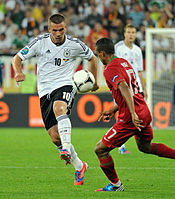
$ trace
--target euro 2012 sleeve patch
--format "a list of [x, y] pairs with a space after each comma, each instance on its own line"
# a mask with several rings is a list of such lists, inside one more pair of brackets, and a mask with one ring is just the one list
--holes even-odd
[[29, 49], [30, 48], [26, 47], [22, 49], [21, 52], [22, 55], [26, 55], [29, 51]]
[[115, 81], [115, 79], [119, 77], [119, 75], [115, 75], [112, 80], [114, 83]]

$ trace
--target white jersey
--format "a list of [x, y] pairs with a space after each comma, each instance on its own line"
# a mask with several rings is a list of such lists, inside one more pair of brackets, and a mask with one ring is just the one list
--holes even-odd
[[143, 71], [143, 60], [141, 48], [134, 44], [133, 45], [132, 49], [131, 49], [125, 45], [124, 41], [121, 41], [114, 45], [115, 50], [115, 54], [117, 57], [126, 59], [131, 65], [133, 68], [136, 74], [136, 79], [140, 88], [140, 92], [143, 92], [143, 90], [140, 79], [138, 73], [139, 71]]
[[66, 36], [66, 40], [62, 45], [58, 46], [54, 44], [51, 40], [49, 32], [44, 34], [37, 37], [20, 51], [19, 50], [18, 54], [22, 60], [27, 59], [36, 55], [38, 57], [37, 66], [37, 86], [39, 97], [41, 97], [51, 92], [56, 89], [66, 85], [72, 85], [72, 77], [74, 70], [75, 65], [74, 62], [77, 57], [81, 57], [90, 60], [93, 55], [93, 51], [78, 39]]

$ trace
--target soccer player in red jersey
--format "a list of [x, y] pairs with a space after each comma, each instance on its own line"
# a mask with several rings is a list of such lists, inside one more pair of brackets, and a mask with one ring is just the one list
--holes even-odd
[[114, 167], [114, 163], [112, 157], [109, 152], [115, 148], [119, 147], [127, 141], [130, 137], [134, 136], [139, 150], [142, 152], [168, 158], [175, 159], [175, 150], [170, 148], [163, 144], [159, 143], [152, 143], [151, 141], [153, 138], [153, 132], [152, 128], [150, 124], [152, 120], [151, 114], [147, 105], [144, 99], [139, 90], [139, 86], [138, 86], [132, 66], [125, 59], [114, 56], [114, 45], [111, 39], [103, 38], [98, 40], [96, 44], [96, 52], [98, 56], [101, 60], [104, 65], [106, 65], [104, 69], [104, 75], [107, 84], [117, 104], [117, 105], [109, 110], [102, 113], [99, 119], [110, 120], [117, 110], [119, 111], [119, 115], [117, 121], [113, 126], [103, 137], [97, 144], [95, 149], [95, 153], [96, 153], [100, 162], [100, 166], [103, 171], [110, 182], [108, 185], [102, 188], [95, 191], [123, 191], [124, 187], [119, 179], [119, 178]]

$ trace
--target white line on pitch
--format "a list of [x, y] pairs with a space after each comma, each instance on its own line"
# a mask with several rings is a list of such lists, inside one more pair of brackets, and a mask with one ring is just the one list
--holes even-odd
[[[38, 166], [29, 167], [21, 166], [0, 166], [0, 169], [54, 169], [67, 168], [71, 168], [72, 170], [72, 167], [60, 167], [48, 166], [44, 167]], [[116, 169], [129, 170], [174, 170], [175, 168], [171, 167], [163, 167], [165, 168], [161, 167], [163, 168], [157, 167], [141, 167], [143, 168], [139, 167], [138, 168], [136, 167], [116, 167]], [[100, 167], [89, 167], [89, 169], [97, 169]]]

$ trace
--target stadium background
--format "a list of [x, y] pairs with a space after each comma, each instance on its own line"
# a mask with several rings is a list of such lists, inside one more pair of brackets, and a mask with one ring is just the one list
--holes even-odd
[[[172, 0], [120, 0], [113, 1], [107, 0], [102, 1], [100, 0], [81, 1], [77, 0], [40, 0], [36, 1], [8, 0], [0, 0], [0, 58], [2, 63], [4, 80], [3, 85], [3, 89], [5, 93], [4, 97], [0, 101], [0, 126], [9, 127], [18, 127], [23, 126], [38, 127], [43, 126], [39, 109], [38, 99], [36, 96], [36, 59], [33, 58], [24, 62], [23, 69], [27, 76], [27, 80], [19, 86], [14, 82], [14, 72], [11, 65], [11, 60], [13, 55], [36, 36], [47, 31], [47, 19], [51, 14], [58, 13], [62, 13], [67, 17], [68, 29], [67, 33], [78, 37], [94, 50], [94, 44], [99, 38], [108, 36], [116, 43], [123, 38], [123, 29], [126, 24], [131, 23], [137, 27], [137, 33], [136, 44], [140, 46], [142, 50], [144, 59], [144, 67], [145, 71], [145, 53], [146, 43], [145, 36], [147, 28], [175, 28], [175, 22], [174, 16], [175, 12], [175, 2]], [[99, 61], [98, 76], [98, 80], [100, 87], [99, 91], [95, 93], [90, 93], [85, 97], [83, 94], [78, 96], [75, 103], [71, 118], [74, 127], [95, 127], [97, 124], [97, 116], [99, 112], [112, 106], [112, 100], [105, 83], [103, 76], [103, 66]], [[174, 98], [175, 92], [172, 92], [169, 101], [165, 101], [160, 98], [154, 101], [153, 121], [153, 126], [159, 128], [165, 128], [171, 126], [175, 126], [175, 120], [173, 116], [174, 106]], [[154, 38], [153, 47], [155, 44], [156, 52], [163, 54], [154, 61], [165, 64], [164, 55], [169, 48], [163, 40], [160, 43], [160, 38]], [[83, 68], [88, 68], [88, 64], [86, 60], [77, 59], [76, 64], [76, 70]], [[175, 60], [174, 55], [170, 64], [167, 60], [172, 71], [175, 67]], [[105, 123], [101, 122], [100, 127], [109, 127], [114, 121], [110, 123]], [[34, 108], [36, 115], [31, 111], [34, 104], [38, 105], [37, 109]], [[83, 106], [79, 106], [79, 101], [85, 99]], [[95, 103], [95, 98], [99, 100], [99, 104]], [[79, 115], [79, 112], [84, 113], [84, 116]], [[84, 121], [84, 117], [89, 119]], [[164, 68], [163, 64], [159, 67]], [[34, 102], [30, 99], [37, 100]], [[18, 113], [16, 118], [14, 115]]]
[[[174, 160], [160, 158], [158, 157], [140, 153], [136, 148], [135, 140], [132, 138], [126, 143], [127, 149], [131, 151], [131, 155], [120, 155], [117, 150], [112, 151], [113, 158], [118, 173], [125, 187], [125, 191], [121, 193], [96, 193], [94, 190], [106, 185], [108, 182], [99, 167], [99, 163], [95, 155], [94, 150], [95, 145], [107, 131], [109, 128], [100, 128], [111, 126], [114, 120], [110, 123], [96, 122], [97, 118], [100, 111], [112, 106], [112, 98], [105, 85], [102, 73], [103, 68], [99, 67], [99, 81], [100, 87], [99, 92], [78, 95], [73, 109], [71, 119], [73, 122], [73, 127], [82, 126], [86, 128], [72, 128], [72, 142], [76, 149], [80, 158], [88, 162], [89, 168], [85, 175], [85, 185], [78, 187], [73, 185], [75, 171], [71, 165], [65, 166], [62, 160], [60, 161], [57, 148], [52, 144], [48, 134], [44, 128], [35, 128], [33, 127], [43, 126], [39, 109], [39, 101], [36, 91], [36, 62], [35, 58], [24, 63], [23, 68], [28, 80], [23, 84], [18, 87], [14, 81], [14, 73], [11, 66], [12, 56], [29, 41], [38, 34], [47, 30], [47, 17], [51, 14], [59, 12], [63, 13], [68, 17], [69, 29], [69, 34], [74, 34], [84, 40], [87, 44], [93, 48], [93, 43], [99, 38], [107, 34], [116, 42], [124, 37], [122, 35], [124, 25], [128, 23], [132, 23], [137, 26], [138, 31], [136, 43], [141, 47], [145, 59], [145, 48], [147, 45], [145, 38], [145, 31], [149, 28], [155, 29], [160, 28], [162, 29], [175, 27], [175, 0], [118, 0], [114, 1], [106, 0], [23, 0], [0, 0], [0, 58], [4, 71], [4, 77], [3, 88], [5, 92], [4, 97], [0, 99], [0, 194], [0, 198], [7, 199], [50, 199], [65, 198], [78, 199], [82, 198], [91, 199], [109, 199], [113, 198], [132, 199], [174, 199], [175, 193], [175, 170]], [[159, 87], [154, 84], [154, 89], [159, 89], [159, 94], [164, 92], [168, 97], [167, 102], [159, 95], [154, 102], [157, 108], [152, 114], [155, 119], [154, 126], [164, 130], [154, 130], [154, 142], [166, 143], [170, 147], [174, 148], [174, 143], [175, 137], [174, 130], [167, 130], [173, 120], [173, 101], [174, 99], [172, 82], [167, 95], [167, 90], [161, 90], [164, 84], [162, 75], [158, 78]], [[156, 49], [156, 54], [154, 62], [161, 66], [161, 70], [157, 70], [158, 73], [163, 70], [166, 78], [166, 82], [171, 83], [167, 80], [174, 77], [166, 71], [167, 67], [171, 72], [175, 67], [173, 42], [167, 43], [167, 38], [160, 39], [160, 37], [152, 42]], [[77, 69], [87, 68], [87, 62], [77, 59]], [[103, 29], [99, 28], [99, 21], [101, 22]], [[98, 24], [95, 29], [93, 28], [94, 24]]]

